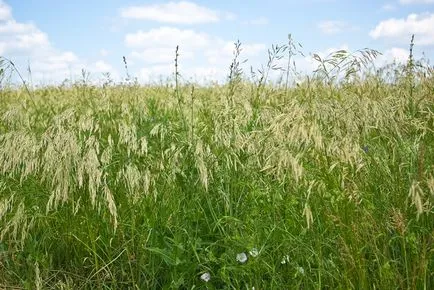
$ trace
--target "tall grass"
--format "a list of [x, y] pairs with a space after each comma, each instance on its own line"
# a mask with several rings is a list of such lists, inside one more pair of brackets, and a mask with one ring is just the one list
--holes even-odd
[[365, 50], [352, 54], [341, 50], [327, 61], [320, 58], [317, 74], [290, 87], [287, 72], [283, 69], [284, 85], [271, 85], [267, 80], [275, 62], [285, 55], [294, 56], [295, 48], [290, 38], [288, 47], [273, 46], [269, 53], [269, 63], [249, 82], [240, 68], [241, 44], [236, 45], [227, 85], [206, 87], [179, 84], [177, 64], [175, 86], [140, 86], [136, 84], [104, 85], [101, 89], [84, 81], [70, 86], [47, 87], [27, 92], [28, 88], [11, 89], [4, 85], [0, 92], [0, 288], [55, 289], [322, 289], [430, 289], [434, 287], [434, 228], [433, 209], [434, 185], [434, 80], [432, 68], [411, 58], [407, 66], [394, 65], [374, 73], [361, 73], [361, 68], [378, 52]]

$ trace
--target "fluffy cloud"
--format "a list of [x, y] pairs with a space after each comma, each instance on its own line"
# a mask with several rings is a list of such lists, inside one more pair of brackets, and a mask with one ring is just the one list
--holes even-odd
[[74, 66], [78, 61], [78, 57], [74, 53], [70, 52], [64, 52], [62, 53], [58, 53], [46, 54], [45, 57], [38, 58], [31, 64], [36, 70], [47, 73], [51, 72], [55, 72], [67, 70], [72, 66]]
[[135, 33], [130, 33], [125, 36], [125, 42], [126, 46], [131, 47], [137, 48], [158, 47], [170, 47], [173, 49], [178, 45], [185, 47], [193, 47], [197, 48], [207, 46], [210, 41], [209, 35], [202, 33], [198, 33], [194, 31], [189, 29], [185, 30], [180, 29], [171, 27], [159, 27], [161, 28], [152, 29], [148, 31], [139, 31]]
[[394, 47], [385, 51], [382, 56], [378, 57], [380, 61], [384, 61], [384, 63], [389, 63], [395, 61], [399, 63], [406, 63], [408, 59], [409, 55], [409, 51], [405, 49], [401, 48]]
[[[216, 41], [219, 43], [215, 47], [211, 47], [204, 52], [204, 54], [207, 59], [208, 63], [214, 64], [226, 63], [228, 66], [233, 58], [234, 47], [235, 48], [234, 42], [228, 41], [225, 42], [221, 41]], [[256, 44], [241, 44], [241, 59], [251, 58], [257, 56], [266, 50], [266, 46], [260, 42]]]
[[[379, 55], [373, 60], [373, 64], [377, 67], [381, 67], [385, 65], [389, 64], [393, 62], [402, 63], [406, 63], [408, 58], [409, 54], [408, 50], [401, 48], [397, 47], [393, 47], [386, 50]], [[323, 60], [333, 53], [340, 50], [345, 50], [351, 52], [350, 48], [346, 43], [338, 47], [332, 47], [325, 50], [317, 53]], [[310, 72], [318, 68], [318, 62], [311, 57], [305, 57], [304, 59], [300, 59], [303, 68], [307, 69], [306, 72]], [[361, 54], [356, 54], [359, 56]]]
[[95, 70], [98, 72], [103, 72], [101, 73], [108, 72], [109, 72], [113, 70], [113, 67], [109, 64], [102, 60], [98, 60], [100, 61], [95, 62], [94, 67], [95, 65]]
[[372, 38], [377, 39], [383, 38], [395, 41], [401, 43], [408, 43], [412, 34], [416, 34], [416, 43], [419, 45], [434, 45], [434, 13], [432, 14], [411, 14], [406, 18], [397, 19], [393, 18], [381, 22], [369, 33]]
[[[154, 47], [152, 48], [147, 48], [143, 50], [138, 51], [134, 51], [131, 53], [131, 57], [136, 60], [140, 60], [148, 64], [153, 64], [170, 63], [174, 62], [175, 54], [175, 47]], [[182, 49], [178, 52], [183, 60], [192, 59], [194, 55], [192, 51], [185, 51]]]
[[189, 24], [194, 24], [214, 22], [218, 22], [221, 17], [221, 13], [217, 11], [201, 6], [191, 2], [182, 1], [180, 2], [171, 2], [162, 4], [158, 4], [137, 6], [132, 6], [121, 9], [121, 17], [131, 19], [137, 19], [148, 20], [166, 23]]
[[74, 66], [79, 65], [79, 59], [73, 52], [67, 51], [59, 51], [54, 48], [50, 42], [47, 35], [32, 24], [16, 22], [13, 18], [4, 21], [0, 21], [0, 54], [9, 58], [17, 65], [20, 70], [23, 70], [28, 61], [32, 70], [32, 76], [34, 80], [45, 79], [57, 79], [64, 78], [70, 75], [71, 69], [80, 70]]
[[38, 31], [36, 27], [32, 24], [18, 23], [13, 19], [7, 19], [0, 22], [0, 33], [7, 35], [20, 34], [30, 32]]
[[11, 10], [9, 6], [7, 6], [4, 2], [0, 0], [0, 21], [3, 21], [8, 20], [12, 18]]
[[382, 52], [382, 54], [377, 56], [377, 57], [373, 62], [376, 68], [380, 68], [393, 63], [404, 64], [408, 61], [409, 53], [410, 52], [406, 49], [398, 47], [391, 47]]
[[[217, 81], [223, 81], [227, 77], [228, 73], [228, 69], [223, 67], [208, 66], [187, 66], [185, 67], [181, 65], [179, 69], [181, 73], [181, 79], [184, 81], [189, 81], [198, 82], [202, 84]], [[174, 68], [173, 64], [167, 64], [163, 65], [159, 64], [140, 69], [138, 76], [138, 80], [146, 82], [155, 82], [161, 80], [164, 82], [168, 81], [165, 79], [174, 76]]]
[[[126, 46], [133, 50], [128, 57], [135, 61], [135, 65], [142, 65], [145, 67], [139, 70], [139, 79], [146, 81], [153, 79], [158, 79], [159, 76], [167, 77], [173, 74], [175, 54], [175, 47], [179, 44], [179, 53], [180, 57], [179, 70], [184, 77], [188, 79], [193, 79], [198, 81], [209, 80], [216, 76], [220, 80], [227, 74], [228, 68], [233, 57], [234, 41], [227, 41], [217, 37], [190, 29], [182, 29], [171, 27], [162, 27], [144, 31], [139, 31], [135, 33], [128, 33], [125, 37], [124, 41]], [[242, 44], [241, 59], [255, 57], [266, 49], [265, 44], [255, 43]]]
[[158, 64], [160, 65], [147, 66], [140, 69], [138, 75], [138, 80], [146, 82], [155, 81], [162, 77], [162, 76], [167, 77], [173, 75], [174, 68], [173, 65], [169, 64]]
[[[381, 66], [386, 64], [390, 64], [391, 62], [395, 61], [399, 63], [404, 63], [407, 61], [409, 53], [406, 49], [395, 47], [393, 47], [386, 50], [380, 55], [376, 56], [378, 57], [372, 62], [377, 66]], [[331, 54], [337, 51], [342, 50], [350, 51], [349, 45], [345, 44], [338, 47], [329, 48], [321, 52], [317, 53], [321, 58], [325, 58]], [[318, 65], [318, 62], [315, 61], [312, 63]]]
[[32, 73], [32, 79], [36, 82], [52, 82], [61, 81], [71, 76], [75, 76], [80, 74], [82, 68], [89, 69], [94, 72], [115, 71], [112, 67], [102, 62], [91, 63], [87, 63], [81, 60], [77, 55], [70, 51], [62, 51], [55, 48], [50, 41], [47, 34], [42, 31], [33, 23], [25, 23], [17, 22], [13, 17], [11, 8], [5, 3], [0, 0], [0, 55], [11, 59], [16, 65], [20, 71], [24, 71], [29, 63]]
[[47, 48], [50, 46], [47, 35], [36, 28], [33, 24], [28, 24], [18, 23], [13, 19], [11, 19], [0, 23], [0, 34], [1, 38], [0, 43], [3, 43], [4, 50], [3, 53], [10, 53], [27, 52], [31, 51], [34, 46], [38, 46], [38, 48]]
[[[181, 29], [170, 27], [161, 27], [156, 29], [152, 29], [148, 31], [139, 31], [135, 33], [130, 33], [125, 36], [125, 45], [134, 49], [145, 48], [142, 52], [135, 51], [134, 55], [138, 57], [140, 56], [152, 61], [163, 57], [161, 56], [167, 54], [171, 57], [166, 59], [168, 61], [173, 61], [176, 46], [178, 45], [187, 57], [191, 57], [194, 51], [202, 50], [206, 56], [210, 57], [219, 55], [228, 56], [232, 56], [234, 45], [234, 41], [225, 41], [217, 37], [214, 37], [205, 33], [201, 33], [188, 29]], [[242, 44], [242, 55], [249, 56], [255, 55], [265, 50], [265, 44]]]

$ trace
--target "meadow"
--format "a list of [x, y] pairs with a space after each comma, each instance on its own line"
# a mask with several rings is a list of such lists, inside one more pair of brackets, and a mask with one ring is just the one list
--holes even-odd
[[[434, 289], [434, 70], [429, 64], [410, 58], [406, 65], [393, 64], [378, 70], [363, 70], [375, 56], [375, 51], [364, 50], [354, 54], [339, 50], [325, 60], [315, 55], [320, 68], [309, 77], [290, 83], [286, 77], [297, 73], [274, 65], [284, 55], [291, 55], [291, 46], [273, 46], [269, 53], [269, 61], [261, 71], [251, 75], [241, 69], [240, 45], [236, 44], [226, 84], [200, 85], [182, 81], [175, 62], [173, 80], [157, 85], [141, 85], [136, 82], [114, 84], [110, 80], [99, 87], [86, 81], [37, 88], [8, 85], [4, 78], [0, 92], [0, 289]], [[270, 83], [270, 74], [281, 70], [282, 80]]]

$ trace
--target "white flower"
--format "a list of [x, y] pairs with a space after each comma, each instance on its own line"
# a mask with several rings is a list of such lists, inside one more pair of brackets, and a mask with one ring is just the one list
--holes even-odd
[[302, 275], [304, 275], [305, 271], [303, 267], [297, 266], [299, 267], [296, 267], [297, 272]]
[[237, 254], [236, 259], [237, 261], [241, 263], [245, 263], [247, 260], [247, 256], [244, 252], [242, 253]]
[[204, 273], [200, 276], [201, 280], [204, 280], [202, 281], [206, 282], [210, 281], [211, 277], [210, 273], [206, 272]]
[[252, 248], [249, 252], [250, 256], [255, 257], [257, 257], [259, 255], [259, 251], [255, 248]]
[[281, 262], [281, 264], [284, 264], [289, 263], [290, 259], [289, 255], [285, 255], [287, 256], [284, 256]]

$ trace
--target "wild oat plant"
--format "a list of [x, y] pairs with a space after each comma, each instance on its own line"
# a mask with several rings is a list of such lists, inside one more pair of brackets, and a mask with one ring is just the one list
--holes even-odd
[[[21, 88], [3, 83], [0, 92], [0, 288], [9, 289], [434, 289], [434, 73], [428, 62], [411, 60], [406, 66], [394, 64], [379, 70], [365, 69], [378, 52], [364, 49], [353, 54], [340, 50], [325, 60], [315, 56], [319, 64], [315, 73], [291, 85], [288, 77], [295, 46], [273, 46], [269, 53], [269, 63], [250, 79], [242, 72], [242, 46], [237, 43], [227, 85], [204, 86], [182, 83], [176, 67], [176, 85], [144, 86], [106, 82], [101, 88], [86, 81], [36, 89], [26, 85]], [[278, 66], [285, 82], [274, 82], [269, 73], [288, 56], [288, 66]]]

